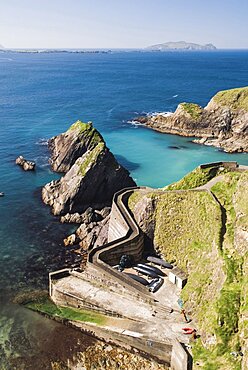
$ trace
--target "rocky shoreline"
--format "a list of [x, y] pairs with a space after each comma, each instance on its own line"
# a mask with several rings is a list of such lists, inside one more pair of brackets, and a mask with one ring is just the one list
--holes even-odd
[[237, 152], [248, 152], [248, 86], [241, 88], [233, 89], [218, 92], [210, 101], [205, 108], [193, 103], [183, 103], [179, 104], [175, 112], [169, 115], [160, 114], [149, 116], [136, 117], [135, 121], [155, 130], [163, 133], [172, 134], [189, 137], [196, 137], [193, 142], [206, 145], [213, 146], [220, 148], [226, 152], [232, 153]]

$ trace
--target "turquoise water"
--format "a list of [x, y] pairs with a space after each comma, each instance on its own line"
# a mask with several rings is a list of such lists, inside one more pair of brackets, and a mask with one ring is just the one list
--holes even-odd
[[[78, 119], [86, 121], [91, 120], [104, 136], [109, 147], [123, 165], [128, 168], [138, 184], [156, 187], [161, 187], [180, 178], [201, 163], [222, 160], [235, 160], [248, 166], [248, 154], [226, 154], [215, 148], [191, 144], [190, 139], [171, 135], [164, 135], [139, 126], [131, 125], [128, 121], [140, 114], [158, 111], [173, 111], [179, 102], [185, 101], [196, 102], [204, 106], [218, 90], [248, 85], [248, 51], [222, 51], [222, 52], [162, 53], [65, 54], [0, 54], [0, 190], [6, 194], [0, 201], [0, 358], [5, 367], [14, 368], [10, 361], [28, 361], [34, 354], [43, 360], [47, 355], [49, 346], [44, 349], [44, 338], [53, 336], [50, 334], [58, 330], [55, 324], [28, 312], [11, 303], [16, 295], [31, 289], [47, 289], [47, 272], [71, 263], [72, 257], [62, 245], [63, 237], [71, 230], [71, 226], [62, 225], [50, 214], [50, 210], [42, 204], [40, 197], [41, 186], [58, 176], [50, 171], [48, 163], [49, 154], [45, 143], [48, 138], [67, 129], [69, 125]], [[21, 154], [37, 162], [37, 171], [33, 173], [24, 173], [14, 162], [16, 157]], [[43, 327], [41, 335], [36, 335], [39, 326]], [[9, 335], [13, 345], [8, 347]], [[171, 149], [170, 146], [175, 146], [180, 149]], [[27, 340], [22, 342], [23, 335]]]

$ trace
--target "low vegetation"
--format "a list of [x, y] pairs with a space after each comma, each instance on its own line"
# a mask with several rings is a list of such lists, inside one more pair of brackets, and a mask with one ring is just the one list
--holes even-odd
[[220, 105], [228, 107], [234, 110], [238, 110], [243, 109], [247, 111], [248, 111], [248, 87], [244, 87], [242, 88], [237, 88], [218, 92], [214, 97], [213, 100]]
[[104, 143], [104, 140], [100, 133], [93, 127], [92, 122], [85, 123], [79, 120], [72, 124], [68, 130], [69, 132], [75, 130], [76, 130], [84, 136], [84, 141], [87, 136], [90, 140], [91, 146], [94, 146], [98, 144], [99, 143]]
[[185, 102], [180, 104], [180, 108], [181, 106], [185, 112], [189, 114], [191, 118], [197, 121], [197, 120], [201, 118], [203, 109], [202, 108], [202, 107], [197, 104], [193, 103], [185, 103]]
[[[221, 212], [220, 208], [208, 193], [204, 191], [200, 192], [191, 192], [187, 191], [183, 193], [168, 192], [158, 197], [155, 216], [155, 226], [154, 243], [156, 250], [163, 254], [165, 259], [176, 263], [176, 265], [189, 274], [188, 282], [182, 293], [182, 297], [185, 302], [188, 311], [193, 312], [199, 327], [203, 330], [213, 331], [217, 317], [216, 312], [214, 308], [220, 285], [216, 283], [216, 279], [223, 280], [222, 263], [219, 257], [221, 226]], [[215, 270], [211, 267], [215, 264]]]
[[215, 166], [203, 169], [199, 167], [196, 168], [196, 169], [189, 173], [180, 180], [177, 182], [169, 185], [164, 188], [164, 190], [182, 190], [193, 189], [200, 186], [204, 185], [213, 178], [218, 175], [225, 172], [227, 170], [222, 169], [221, 170], [219, 166]]
[[86, 175], [88, 169], [94, 165], [96, 163], [97, 159], [105, 149], [105, 144], [101, 142], [92, 150], [84, 154], [83, 158], [83, 162], [80, 166], [79, 173], [81, 176], [85, 176], [85, 173]]
[[105, 323], [106, 319], [104, 316], [95, 312], [82, 309], [67, 307], [56, 306], [48, 297], [42, 297], [42, 298], [27, 302], [24, 304], [27, 308], [49, 316], [50, 317], [76, 321], [87, 322], [102, 325]]
[[[198, 363], [199, 368], [207, 370], [240, 370], [243, 358], [243, 363], [248, 362], [246, 350], [248, 333], [248, 245], [248, 172], [229, 172], [222, 170], [223, 177], [211, 189], [213, 196], [207, 191], [186, 191], [206, 183], [212, 178], [220, 173], [218, 168], [213, 167], [203, 170], [198, 168], [178, 182], [167, 187], [165, 192], [157, 191], [146, 194], [144, 199], [136, 194], [129, 203], [135, 215], [135, 210], [142, 211], [142, 202], [147, 207], [147, 198], [156, 207], [151, 223], [154, 227], [154, 245], [157, 251], [166, 259], [173, 262], [189, 274], [188, 281], [181, 295], [187, 312], [195, 319], [200, 336], [193, 345], [194, 361]], [[179, 193], [173, 190], [186, 190]]]

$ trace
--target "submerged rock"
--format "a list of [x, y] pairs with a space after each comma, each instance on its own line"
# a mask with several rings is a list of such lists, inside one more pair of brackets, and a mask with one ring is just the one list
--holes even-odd
[[20, 165], [25, 171], [33, 171], [35, 168], [35, 164], [36, 166], [35, 162], [26, 160], [23, 156], [18, 156], [16, 160], [16, 164]]
[[42, 193], [42, 198], [44, 202], [52, 207], [52, 210], [55, 215], [63, 215], [67, 213], [82, 213], [90, 206], [98, 206], [97, 209], [111, 204], [114, 193], [125, 187], [136, 186], [135, 182], [130, 176], [128, 171], [118, 163], [113, 155], [106, 146], [105, 142], [97, 130], [93, 128], [91, 123], [86, 124], [78, 121], [67, 130], [67, 132], [56, 137], [52, 142], [52, 164], [53, 168], [65, 171], [69, 168], [68, 172], [59, 180], [52, 181], [43, 188]]

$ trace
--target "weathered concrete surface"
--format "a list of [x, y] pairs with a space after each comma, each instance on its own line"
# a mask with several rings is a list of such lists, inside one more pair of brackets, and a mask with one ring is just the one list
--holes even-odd
[[[113, 240], [115, 235], [119, 237], [106, 245], [95, 248], [90, 254], [86, 269], [83, 273], [72, 272], [66, 277], [57, 280], [51, 276], [50, 295], [57, 305], [67, 305], [77, 307], [82, 307], [99, 311], [108, 315], [123, 317], [129, 321], [129, 327], [128, 331], [133, 333], [140, 338], [147, 338], [148, 343], [158, 341], [163, 348], [160, 352], [157, 348], [157, 357], [166, 362], [171, 357], [171, 342], [178, 338], [186, 343], [189, 339], [182, 334], [182, 319], [176, 302], [179, 297], [179, 290], [167, 281], [161, 289], [153, 295], [143, 286], [122, 273], [113, 269], [107, 262], [114, 264], [123, 253], [130, 253], [140, 261], [143, 249], [143, 235], [125, 207], [126, 197], [133, 190], [125, 190], [114, 196], [111, 232]], [[108, 329], [113, 333], [123, 331], [123, 321], [115, 321], [115, 325]], [[154, 348], [145, 348], [150, 355]], [[121, 232], [114, 230], [121, 226]], [[185, 368], [177, 368], [180, 370]]]
[[[131, 295], [130, 296], [119, 293], [114, 289], [95, 283], [86, 280], [80, 279], [75, 276], [69, 276], [54, 283], [52, 295], [57, 304], [88, 308], [94, 309], [109, 315], [113, 314], [118, 315], [123, 318], [109, 318], [106, 324], [110, 336], [110, 332], [122, 334], [125, 333], [132, 337], [147, 339], [169, 346], [176, 339], [188, 344], [189, 338], [182, 333], [182, 327], [186, 325], [182, 322], [182, 317], [178, 308], [177, 301], [179, 297], [179, 290], [168, 281], [167, 277], [163, 286], [153, 297], [158, 301], [152, 304], [148, 304], [137, 300]], [[158, 357], [162, 360], [167, 361], [170, 354], [167, 347], [167, 352], [165, 351], [163, 359], [161, 353]], [[162, 307], [167, 307], [168, 303], [175, 309], [171, 314]]]

